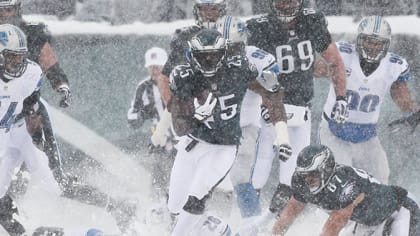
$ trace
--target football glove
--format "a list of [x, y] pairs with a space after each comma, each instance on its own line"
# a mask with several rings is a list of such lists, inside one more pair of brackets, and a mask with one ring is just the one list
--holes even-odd
[[416, 112], [411, 114], [408, 116], [395, 120], [388, 124], [388, 126], [392, 128], [393, 127], [400, 124], [404, 124], [410, 126], [411, 128], [411, 133], [413, 133], [420, 122], [420, 110]]
[[[197, 120], [201, 122], [205, 122], [209, 117], [213, 115], [213, 111], [216, 105], [218, 99], [214, 98], [212, 93], [209, 93], [206, 100], [204, 104], [200, 105], [197, 98], [194, 98], [194, 105], [195, 111], [194, 116]], [[206, 125], [208, 126], [207, 122]]]
[[284, 162], [288, 160], [291, 157], [292, 153], [292, 149], [289, 143], [289, 141], [287, 125], [285, 122], [277, 122], [274, 127], [275, 128], [276, 136], [273, 147], [276, 154], [280, 160]]
[[334, 106], [332, 110], [331, 117], [331, 119], [335, 120], [336, 122], [340, 124], [345, 123], [345, 122], [348, 118], [349, 115], [348, 104], [346, 97], [341, 96], [337, 96], [335, 105]]
[[69, 107], [71, 103], [71, 99], [72, 95], [68, 86], [69, 85], [63, 84], [62, 84], [57, 88], [57, 92], [61, 95], [61, 99], [59, 103], [59, 106], [63, 108]]
[[171, 124], [171, 114], [167, 111], [169, 110], [165, 109], [154, 131], [151, 137], [151, 142], [153, 146], [158, 147], [163, 147], [166, 145], [168, 137], [168, 129], [170, 128]]

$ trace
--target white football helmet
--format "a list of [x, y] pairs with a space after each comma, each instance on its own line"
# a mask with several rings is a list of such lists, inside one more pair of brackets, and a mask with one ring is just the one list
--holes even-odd
[[21, 76], [25, 72], [27, 65], [27, 56], [28, 52], [27, 43], [26, 37], [22, 30], [16, 26], [9, 24], [2, 24], [0, 27], [0, 69], [3, 75], [7, 79], [13, 79]]
[[225, 16], [217, 21], [216, 25], [216, 29], [222, 34], [226, 41], [228, 54], [245, 54], [245, 45], [247, 44], [247, 40], [249, 33], [245, 23], [238, 18], [230, 16]]
[[0, 11], [0, 24], [12, 24], [17, 25], [21, 22], [22, 18], [22, 13], [21, 15], [22, 9], [22, 4], [21, 0], [0, 0], [0, 9], [11, 8], [15, 9], [15, 13], [13, 15], [7, 14], [8, 15], [4, 14]]
[[195, 18], [197, 26], [198, 25], [207, 28], [214, 28], [215, 25], [217, 20], [221, 17], [223, 17], [226, 13], [226, 6], [227, 8], [226, 0], [195, 0], [195, 3], [193, 7], [193, 14]]
[[226, 50], [226, 45], [225, 40], [221, 34], [216, 30], [207, 29], [203, 29], [195, 35], [188, 43], [189, 47], [190, 58], [191, 64], [194, 68], [201, 72], [205, 77], [212, 77], [223, 64], [225, 58]]
[[303, 8], [303, 0], [271, 0], [271, 6], [270, 6], [273, 13], [279, 20], [286, 23], [291, 21], [296, 18], [296, 17]]
[[390, 45], [391, 37], [391, 28], [389, 24], [383, 17], [379, 16], [370, 16], [362, 19], [358, 27], [357, 46], [357, 50], [360, 57], [371, 63], [376, 63], [386, 56]]

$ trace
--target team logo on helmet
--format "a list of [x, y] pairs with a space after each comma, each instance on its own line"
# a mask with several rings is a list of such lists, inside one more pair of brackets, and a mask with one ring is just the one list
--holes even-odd
[[1, 33], [0, 31], [0, 43], [4, 46], [6, 46], [8, 42], [8, 37], [6, 32], [2, 31]]

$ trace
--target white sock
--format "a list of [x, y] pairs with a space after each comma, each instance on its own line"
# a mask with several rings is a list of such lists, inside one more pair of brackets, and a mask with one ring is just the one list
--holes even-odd
[[189, 234], [200, 220], [203, 215], [197, 215], [189, 213], [183, 210], [182, 210], [178, 217], [177, 218], [177, 222], [171, 234], [171, 236], [185, 236]]

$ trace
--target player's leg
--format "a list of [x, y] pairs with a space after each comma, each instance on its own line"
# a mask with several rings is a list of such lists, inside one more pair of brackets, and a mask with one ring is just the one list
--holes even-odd
[[320, 140], [321, 144], [327, 146], [331, 149], [333, 153], [337, 163], [350, 166], [353, 166], [353, 157], [358, 154], [353, 152], [360, 151], [358, 147], [354, 144], [343, 140], [334, 135], [330, 130], [327, 122], [323, 119], [320, 124], [319, 130]]
[[251, 125], [242, 128], [242, 133], [243, 139], [241, 140], [241, 144], [238, 148], [238, 153], [233, 166], [231, 170], [230, 175], [236, 194], [237, 198], [237, 202], [240, 209], [241, 215], [243, 218], [247, 218], [258, 215], [262, 212], [261, 211], [259, 201], [259, 197], [251, 181], [251, 171], [255, 162], [255, 153], [256, 141], [258, 133], [259, 128]]
[[131, 220], [135, 215], [136, 207], [134, 203], [115, 199], [96, 188], [79, 182], [77, 178], [68, 174], [63, 171], [62, 161], [59, 147], [55, 136], [53, 120], [50, 112], [48, 103], [41, 98], [39, 104], [39, 109], [38, 111], [41, 117], [42, 125], [42, 130], [38, 131], [32, 137], [34, 142], [39, 141], [39, 138], [33, 138], [38, 136], [42, 137], [41, 141], [44, 151], [48, 158], [48, 165], [54, 177], [61, 189], [64, 197], [76, 200], [83, 203], [96, 206], [103, 208], [114, 217], [118, 226], [123, 231], [125, 231]]
[[273, 144], [276, 137], [274, 127], [271, 123], [267, 124], [264, 120], [261, 120], [261, 127], [257, 139], [255, 163], [251, 173], [252, 183], [255, 189], [259, 190], [263, 188], [267, 181], [269, 177], [271, 171], [272, 163], [274, 159], [275, 154], [273, 150]]
[[203, 216], [207, 199], [208, 199], [212, 191], [226, 176], [233, 164], [236, 153], [236, 146], [214, 145], [203, 143], [200, 142], [191, 152], [192, 153], [196, 149], [197, 154], [201, 154], [196, 158], [196, 167], [194, 173], [193, 180], [188, 191], [188, 196], [187, 201], [183, 207], [171, 236], [188, 235], [197, 227], [203, 227], [198, 224]]
[[362, 155], [355, 155], [353, 158], [353, 166], [364, 170], [371, 174], [382, 183], [387, 184], [390, 172], [390, 170], [386, 153], [383, 148], [378, 137], [376, 136], [365, 142], [359, 144], [355, 144], [362, 153]]
[[0, 198], [0, 225], [12, 236], [22, 236], [25, 234], [25, 230], [22, 224], [17, 220], [15, 216], [18, 215], [18, 210], [13, 200], [9, 195], [6, 195]]

